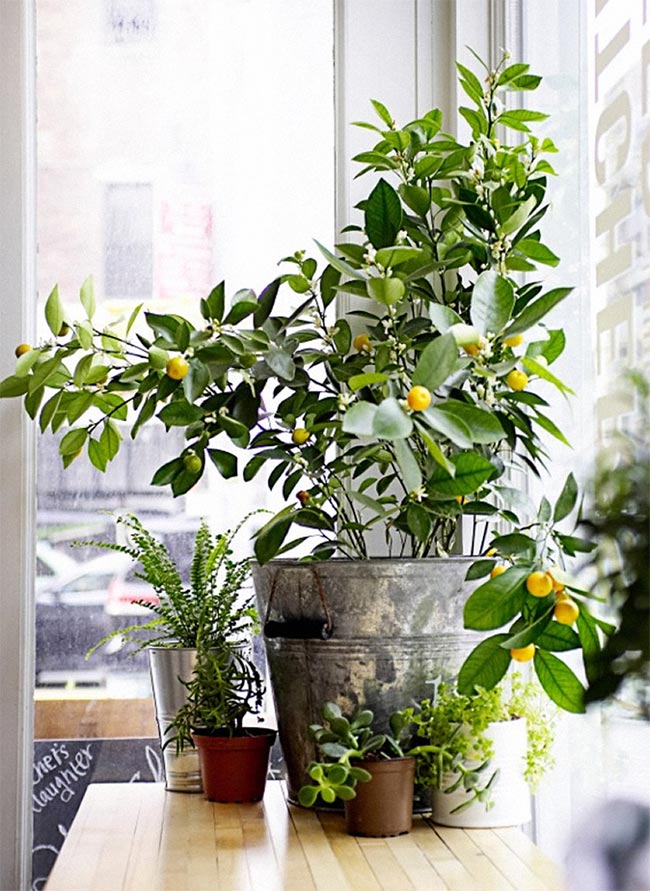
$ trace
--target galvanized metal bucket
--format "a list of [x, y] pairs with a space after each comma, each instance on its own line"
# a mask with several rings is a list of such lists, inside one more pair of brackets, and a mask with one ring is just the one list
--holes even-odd
[[[186, 703], [187, 689], [181, 682], [190, 680], [196, 661], [196, 650], [191, 648], [173, 648], [152, 646], [147, 648], [156, 717], [161, 746], [174, 735], [167, 732], [178, 711]], [[198, 753], [196, 749], [189, 747], [176, 753], [176, 743], [172, 742], [163, 751], [163, 757], [167, 790], [183, 792], [202, 792], [202, 786]]]
[[290, 798], [295, 803], [308, 763], [317, 755], [307, 727], [321, 720], [322, 703], [335, 699], [345, 711], [361, 703], [374, 711], [377, 724], [385, 726], [391, 713], [433, 693], [435, 678], [453, 676], [481, 636], [463, 629], [463, 606], [474, 585], [463, 580], [474, 558], [453, 557], [429, 559], [374, 559], [366, 561], [332, 560], [318, 564], [279, 559], [263, 566], [254, 564], [253, 572], [258, 608], [266, 629], [266, 647]]

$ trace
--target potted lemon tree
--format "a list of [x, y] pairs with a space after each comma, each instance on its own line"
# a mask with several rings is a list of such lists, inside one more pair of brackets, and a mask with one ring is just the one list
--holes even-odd
[[[505, 104], [509, 94], [534, 91], [541, 78], [504, 57], [494, 69], [458, 66], [460, 85], [469, 102], [458, 109], [472, 132], [466, 144], [444, 131], [441, 112], [435, 108], [400, 127], [383, 104], [373, 100], [376, 121], [361, 123], [373, 141], [356, 159], [375, 180], [344, 240], [331, 249], [320, 245], [315, 256], [300, 250], [285, 258], [285, 272], [258, 293], [242, 288], [229, 297], [222, 281], [200, 302], [201, 324], [177, 315], [136, 311], [123, 325], [98, 326], [91, 279], [81, 285], [81, 319], [68, 319], [56, 287], [44, 306], [52, 337], [34, 348], [20, 346], [15, 373], [0, 383], [0, 397], [24, 397], [26, 410], [45, 429], [61, 432], [60, 453], [66, 467], [83, 451], [103, 471], [119, 450], [124, 422], [131, 420], [131, 437], [149, 422], [186, 431], [181, 454], [154, 471], [151, 484], [170, 487], [175, 496], [189, 491], [211, 463], [223, 477], [251, 481], [262, 471], [287, 502], [256, 534], [256, 587], [262, 614], [274, 636], [267, 649], [294, 798], [312, 750], [301, 728], [312, 703], [332, 700], [345, 688], [355, 701], [368, 702], [382, 720], [407, 697], [421, 697], [431, 676], [456, 671], [478, 637], [463, 629], [463, 606], [477, 580], [464, 581], [474, 558], [450, 556], [462, 519], [473, 527], [462, 549], [475, 556], [485, 550], [490, 521], [520, 524], [507, 475], [512, 467], [540, 475], [546, 468], [545, 435], [567, 440], [552, 418], [548, 392], [571, 393], [551, 369], [566, 345], [562, 329], [548, 326], [547, 317], [572, 288], [545, 288], [540, 270], [560, 262], [541, 236], [554, 143], [532, 132], [546, 114]], [[515, 567], [494, 586], [504, 622], [523, 622], [517, 633], [534, 624], [537, 653], [545, 649], [526, 598], [511, 596]], [[554, 671], [574, 673], [559, 657], [540, 678], [550, 698], [558, 698]], [[336, 296], [353, 294], [357, 308], [345, 317], [336, 315]], [[298, 544], [310, 551], [311, 563], [286, 561], [285, 554]], [[579, 648], [599, 646], [598, 638], [578, 628]], [[571, 680], [571, 707], [581, 710], [581, 684]], [[488, 665], [495, 654], [484, 647], [480, 655]]]

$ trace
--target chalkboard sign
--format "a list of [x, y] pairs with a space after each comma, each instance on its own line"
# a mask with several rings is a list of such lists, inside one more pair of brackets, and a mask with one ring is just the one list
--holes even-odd
[[163, 764], [158, 738], [132, 739], [105, 739], [39, 740], [34, 742], [33, 798], [33, 816], [32, 891], [41, 891], [52, 868], [88, 785], [92, 783], [111, 782], [164, 782]]

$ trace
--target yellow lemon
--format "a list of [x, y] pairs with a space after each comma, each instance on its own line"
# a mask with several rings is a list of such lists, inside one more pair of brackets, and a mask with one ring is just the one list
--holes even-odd
[[31, 345], [26, 343], [20, 343], [15, 349], [15, 356], [18, 358], [32, 349]]
[[534, 596], [540, 598], [547, 596], [553, 590], [553, 584], [551, 576], [547, 573], [542, 571], [535, 571], [530, 574], [526, 581], [526, 587], [529, 593]]
[[170, 358], [166, 364], [166, 372], [169, 377], [175, 380], [180, 380], [186, 376], [189, 370], [189, 363], [181, 356], [175, 356]]
[[304, 444], [310, 437], [310, 432], [306, 428], [298, 427], [292, 431], [292, 440], [295, 444], [300, 445]]
[[554, 617], [560, 624], [571, 625], [575, 622], [579, 615], [579, 608], [574, 600], [567, 596], [561, 596], [556, 603], [554, 610]]
[[490, 571], [490, 577], [493, 578], [499, 575], [504, 573], [508, 567], [501, 565], [497, 565]]
[[525, 389], [528, 383], [528, 375], [524, 372], [514, 368], [506, 377], [506, 383], [513, 391], [520, 391]]
[[516, 334], [506, 338], [503, 341], [506, 346], [513, 347], [519, 346], [523, 341], [523, 334]]
[[414, 411], [421, 411], [426, 409], [431, 403], [431, 394], [428, 389], [420, 385], [416, 385], [410, 389], [407, 395], [407, 402], [409, 407]]
[[353, 348], [358, 352], [370, 352], [371, 346], [369, 337], [366, 333], [362, 333], [355, 336], [353, 340]]
[[521, 648], [514, 648], [510, 650], [510, 654], [513, 659], [518, 662], [526, 662], [532, 660], [535, 654], [535, 645], [531, 643], [525, 647]]

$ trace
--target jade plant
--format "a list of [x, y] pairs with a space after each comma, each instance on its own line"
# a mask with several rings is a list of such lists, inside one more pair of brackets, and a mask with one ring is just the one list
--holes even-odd
[[301, 787], [298, 797], [300, 804], [306, 807], [314, 806], [320, 796], [326, 804], [332, 804], [337, 798], [346, 802], [356, 797], [355, 787], [358, 783], [371, 781], [371, 774], [362, 766], [364, 761], [417, 756], [426, 751], [434, 751], [434, 747], [428, 744], [409, 746], [412, 723], [406, 712], [395, 712], [389, 717], [389, 731], [379, 732], [373, 728], [374, 715], [372, 711], [359, 706], [352, 715], [346, 717], [336, 703], [328, 702], [322, 706], [324, 725], [311, 725], [309, 729], [323, 760], [311, 762], [307, 770], [310, 781]]
[[[558, 257], [543, 242], [540, 224], [549, 207], [546, 196], [553, 142], [531, 132], [546, 114], [506, 105], [507, 97], [535, 90], [541, 80], [524, 63], [509, 64], [506, 57], [482, 78], [459, 63], [460, 84], [471, 103], [458, 109], [472, 131], [466, 143], [444, 132], [441, 112], [434, 108], [400, 127], [383, 104], [373, 100], [376, 123], [361, 123], [374, 142], [355, 159], [374, 177], [369, 196], [358, 205], [360, 216], [333, 249], [318, 246], [324, 265], [302, 250], [285, 257], [285, 271], [258, 294], [242, 288], [229, 297], [222, 281], [200, 303], [201, 324], [173, 313], [134, 310], [127, 320], [103, 326], [90, 278], [81, 287], [81, 318], [72, 320], [55, 286], [44, 307], [51, 336], [34, 348], [21, 344], [15, 373], [0, 383], [0, 397], [24, 397], [26, 410], [44, 430], [63, 433], [58, 448], [67, 467], [85, 450], [93, 465], [103, 471], [118, 452], [125, 431], [134, 438], [146, 423], [185, 430], [185, 443], [179, 455], [156, 470], [151, 482], [181, 496], [197, 483], [209, 462], [226, 478], [238, 476], [248, 481], [269, 468], [268, 485], [280, 487], [287, 503], [256, 535], [256, 556], [263, 562], [297, 544], [289, 531], [299, 529], [298, 540], [315, 536], [312, 557], [326, 559], [335, 553], [356, 558], [369, 557], [368, 533], [380, 528], [392, 555], [434, 556], [449, 553], [460, 516], [513, 520], [504, 473], [513, 464], [541, 474], [546, 457], [542, 433], [566, 440], [549, 415], [545, 386], [567, 395], [569, 388], [549, 369], [565, 348], [564, 332], [542, 321], [571, 291], [567, 286], [546, 290], [538, 268], [557, 265]], [[357, 308], [346, 317], [337, 316], [335, 298], [343, 292], [357, 297]], [[525, 285], [515, 278], [521, 270], [529, 274]], [[288, 288], [292, 302], [279, 294]]]

